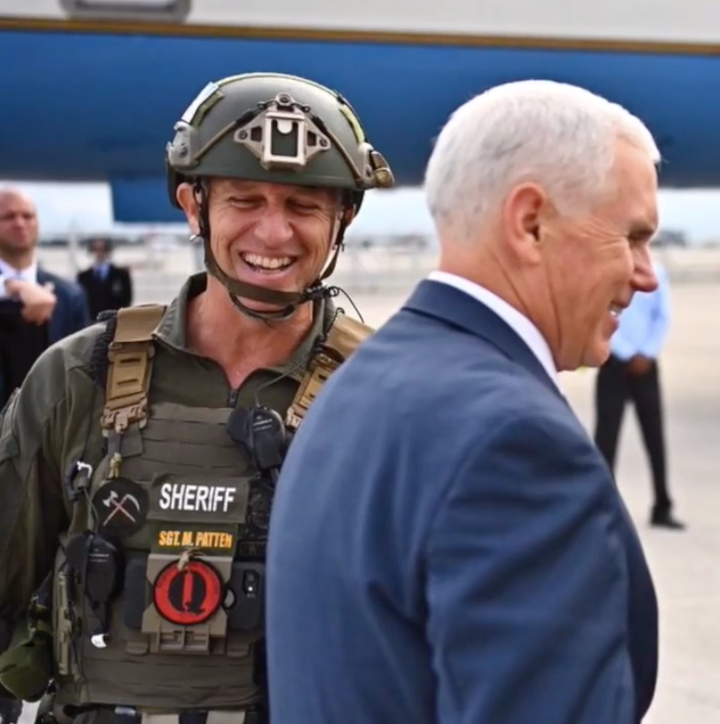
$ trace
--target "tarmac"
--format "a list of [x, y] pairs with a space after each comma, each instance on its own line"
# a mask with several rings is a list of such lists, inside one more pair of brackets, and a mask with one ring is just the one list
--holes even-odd
[[[720, 608], [720, 481], [717, 472], [720, 443], [720, 279], [712, 278], [674, 283], [672, 293], [672, 326], [668, 342], [661, 358], [661, 375], [665, 406], [670, 492], [675, 501], [677, 516], [689, 525], [685, 532], [650, 529], [647, 523], [652, 500], [649, 471], [634, 415], [628, 409], [622, 434], [617, 474], [618, 484], [639, 531], [658, 592], [660, 612], [660, 671], [655, 700], [643, 724], [718, 724], [720, 720], [720, 625], [715, 618]], [[369, 324], [379, 326], [400, 306], [413, 286], [409, 281], [395, 286], [391, 293], [352, 293], [353, 300]], [[590, 430], [593, 423], [593, 397], [594, 369], [562, 374], [561, 384], [580, 420]], [[138, 280], [138, 301], [158, 301], [159, 286]], [[31, 724], [32, 707], [27, 705], [22, 724]], [[337, 302], [351, 313], [352, 306], [340, 296]], [[163, 285], [162, 297], [175, 284]]]

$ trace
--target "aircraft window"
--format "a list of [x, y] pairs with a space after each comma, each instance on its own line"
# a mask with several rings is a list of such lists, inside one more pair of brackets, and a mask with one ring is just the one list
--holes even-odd
[[68, 15], [73, 18], [119, 19], [128, 20], [153, 20], [166, 21], [171, 20], [182, 21], [186, 19], [190, 11], [191, 0], [60, 0], [60, 4]]

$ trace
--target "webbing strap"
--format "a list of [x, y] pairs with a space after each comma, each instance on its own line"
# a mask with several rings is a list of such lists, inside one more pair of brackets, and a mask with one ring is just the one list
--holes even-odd
[[336, 369], [351, 356], [358, 346], [374, 332], [372, 328], [344, 314], [339, 314], [331, 327], [319, 353], [313, 358], [300, 384], [293, 400], [287, 412], [285, 423], [288, 428], [293, 431], [297, 429], [310, 406], [314, 401], [322, 386]]
[[[214, 710], [206, 713], [205, 724], [243, 724], [246, 720], [247, 711], [236, 711]], [[182, 724], [184, 716], [180, 714], [167, 714], [146, 712], [144, 710], [141, 714], [141, 724]], [[190, 719], [194, 721], [203, 719], [200, 715], [190, 711]]]
[[154, 355], [153, 334], [161, 320], [165, 311], [165, 305], [147, 304], [118, 310], [114, 337], [108, 348], [108, 368], [105, 403], [101, 423], [105, 430], [113, 429], [121, 435], [130, 423], [138, 422], [142, 428], [147, 422], [147, 399]]

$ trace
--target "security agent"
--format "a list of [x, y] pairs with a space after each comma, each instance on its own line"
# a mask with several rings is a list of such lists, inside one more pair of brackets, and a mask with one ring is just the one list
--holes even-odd
[[595, 380], [595, 402], [596, 416], [594, 437], [597, 445], [611, 469], [615, 470], [616, 454], [626, 405], [629, 401], [635, 408], [652, 475], [654, 502], [650, 516], [651, 526], [674, 530], [684, 530], [686, 525], [675, 517], [667, 481], [667, 467], [659, 357], [668, 334], [670, 321], [670, 284], [666, 270], [658, 261], [653, 260], [659, 286], [653, 292], [636, 295], [627, 309], [623, 310], [618, 321], [619, 325], [611, 341], [611, 355], [599, 370]]
[[88, 243], [89, 250], [94, 258], [94, 263], [90, 267], [79, 272], [76, 278], [79, 285], [84, 288], [91, 318], [96, 319], [100, 313], [106, 310], [115, 310], [132, 305], [133, 296], [133, 285], [129, 269], [112, 262], [111, 256], [113, 249], [112, 239], [100, 237], [91, 239]]
[[19, 189], [5, 188], [0, 191], [0, 404], [4, 405], [13, 390], [21, 385], [27, 373], [41, 353], [50, 345], [88, 326], [89, 320], [85, 295], [80, 287], [48, 271], [38, 264], [37, 251], [39, 232], [37, 207], [28, 195]]
[[276, 74], [249, 74], [209, 84], [185, 111], [166, 150], [170, 199], [184, 210], [193, 233], [204, 247], [207, 272], [191, 276], [167, 309], [152, 304], [124, 309], [46, 351], [0, 419], [0, 612], [13, 640], [0, 659], [0, 683], [18, 699], [41, 700], [39, 719], [44, 722], [176, 721], [185, 724], [267, 724], [263, 618], [265, 545], [275, 482], [290, 440], [321, 385], [371, 331], [332, 305], [337, 289], [322, 283], [332, 271], [346, 229], [356, 215], [366, 189], [393, 184], [392, 174], [384, 158], [370, 145], [352, 108], [342, 96], [308, 80]]

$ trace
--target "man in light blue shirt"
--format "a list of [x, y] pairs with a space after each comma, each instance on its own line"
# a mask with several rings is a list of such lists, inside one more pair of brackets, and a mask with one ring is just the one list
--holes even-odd
[[634, 295], [631, 305], [620, 315], [618, 329], [611, 339], [611, 356], [600, 369], [596, 378], [596, 417], [595, 442], [613, 470], [624, 411], [627, 401], [634, 404], [644, 444], [649, 460], [652, 473], [655, 500], [650, 519], [651, 525], [677, 530], [686, 527], [672, 515], [672, 503], [668, 491], [662, 403], [658, 358], [667, 337], [670, 320], [670, 294], [668, 277], [664, 268], [655, 260], [655, 269], [659, 287], [653, 292], [639, 292]]

